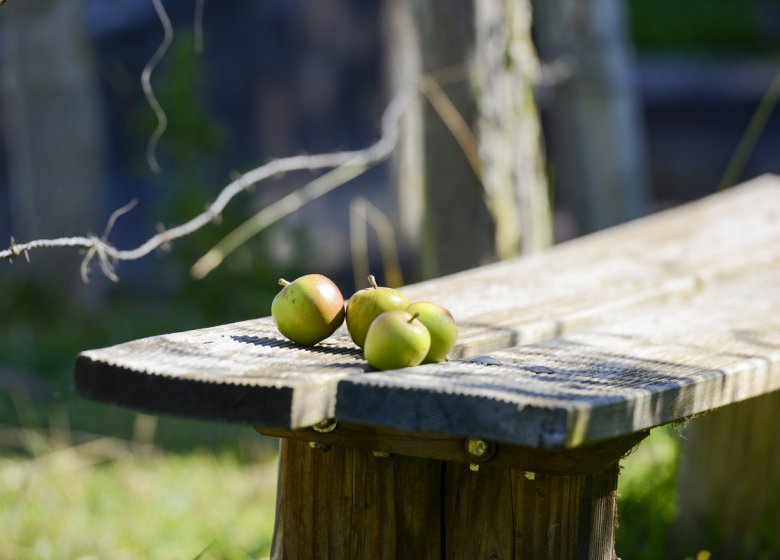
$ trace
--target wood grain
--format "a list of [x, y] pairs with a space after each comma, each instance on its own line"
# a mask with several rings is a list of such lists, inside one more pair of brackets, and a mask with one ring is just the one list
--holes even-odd
[[276, 517], [271, 556], [277, 560], [311, 558], [428, 558], [435, 560], [441, 557], [440, 532], [441, 466], [438, 461], [399, 456], [389, 460], [375, 457], [363, 450], [336, 446], [326, 451], [310, 448], [306, 442], [282, 440], [281, 445]]
[[521, 470], [500, 470], [475, 474], [463, 465], [447, 463], [444, 491], [444, 521], [447, 558], [467, 560], [475, 558], [515, 559], [584, 559], [613, 560], [616, 506], [617, 464], [597, 473], [571, 477], [539, 476], [530, 478]]
[[461, 327], [458, 345], [450, 357], [457, 358], [547, 339], [619, 317], [639, 306], [661, 302], [701, 290], [725, 278], [751, 274], [753, 270], [776, 266], [780, 263], [780, 178], [765, 176], [728, 191], [654, 215], [561, 244], [545, 252], [497, 263], [404, 288], [410, 299], [436, 301], [449, 308]]
[[[269, 318], [145, 339], [82, 354], [75, 365], [74, 386], [83, 395], [148, 411], [287, 428], [302, 428], [339, 413], [348, 421], [371, 424], [381, 415], [382, 426], [448, 433], [458, 424], [458, 435], [493, 435], [505, 441], [526, 446], [561, 447], [599, 440], [776, 389], [777, 285], [751, 285], [751, 278], [779, 269], [780, 250], [780, 179], [766, 176], [738, 188], [686, 206], [564, 244], [542, 254], [504, 262], [405, 288], [410, 298], [438, 301], [452, 310], [462, 331], [452, 357], [468, 356], [520, 344], [548, 341], [478, 360], [427, 366], [397, 374], [366, 374], [367, 364], [343, 331], [310, 350], [282, 340]], [[767, 299], [754, 297], [757, 289], [767, 293]]]
[[78, 357], [74, 378], [75, 389], [82, 395], [155, 413], [167, 413], [221, 421], [261, 424], [271, 426], [307, 426], [334, 415], [335, 383], [346, 376], [362, 373], [368, 369], [361, 352], [344, 334], [312, 347], [304, 347], [284, 339], [269, 317], [222, 326], [137, 340], [101, 350], [84, 352]]
[[336, 417], [345, 422], [397, 429], [482, 437], [528, 447], [566, 448], [634, 432], [780, 389], [780, 270], [772, 270], [743, 279], [733, 280], [682, 301], [657, 305], [628, 319], [581, 332], [466, 360], [386, 372], [375, 372], [342, 380], [338, 387]]
[[312, 449], [306, 442], [283, 439], [281, 446], [276, 522], [271, 556], [278, 560], [293, 558], [389, 558], [464, 559], [481, 558], [510, 559], [583, 559], [614, 560], [615, 495], [619, 455], [612, 453], [608, 468], [576, 476], [532, 476], [523, 470], [500, 468], [475, 473], [464, 463], [396, 456], [378, 459], [367, 451], [334, 444], [330, 449]]

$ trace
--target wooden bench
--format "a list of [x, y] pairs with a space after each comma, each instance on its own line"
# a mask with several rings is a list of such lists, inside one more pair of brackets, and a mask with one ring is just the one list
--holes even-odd
[[451, 309], [462, 331], [450, 362], [387, 372], [372, 372], [344, 331], [311, 349], [284, 341], [269, 318], [143, 339], [79, 355], [74, 376], [75, 389], [84, 396], [149, 412], [249, 424], [262, 433], [281, 438], [274, 558], [613, 558], [618, 461], [641, 441], [649, 429], [780, 389], [780, 179], [767, 176], [709, 198], [557, 246], [544, 253], [508, 261], [403, 288], [411, 299], [437, 301]]

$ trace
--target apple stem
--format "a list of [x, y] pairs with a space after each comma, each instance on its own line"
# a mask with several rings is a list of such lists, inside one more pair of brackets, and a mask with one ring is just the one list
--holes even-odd
[[289, 285], [291, 283], [283, 278], [281, 278], [278, 280], [278, 284], [281, 286], [285, 287]]
[[368, 278], [369, 283], [371, 288], [374, 289], [378, 288], [378, 285], [374, 276], [373, 275], [369, 275]]
[[417, 319], [421, 313], [417, 312], [412, 315], [412, 317], [407, 322], [411, 324], [415, 319]]

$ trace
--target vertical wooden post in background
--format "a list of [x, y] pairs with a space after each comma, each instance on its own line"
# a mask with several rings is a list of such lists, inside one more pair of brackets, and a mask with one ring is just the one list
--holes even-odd
[[[83, 234], [87, 230], [99, 235], [98, 222], [101, 205], [100, 181], [104, 143], [97, 82], [85, 27], [82, 2], [74, 1], [23, 0], [3, 6], [2, 103], [5, 139], [8, 150], [12, 231], [18, 241]], [[49, 285], [53, 274], [74, 293], [85, 295], [78, 274], [60, 274], [65, 263], [76, 271], [81, 256], [74, 252], [51, 252], [43, 259], [33, 259], [30, 272]]]
[[406, 244], [420, 248], [422, 277], [435, 277], [549, 245], [551, 229], [538, 116], [532, 91], [537, 70], [535, 53], [530, 40], [530, 3], [524, 0], [517, 2], [458, 0], [387, 0], [388, 50], [392, 89], [418, 86], [424, 76], [437, 82], [476, 143], [471, 147], [467, 137], [465, 151], [473, 150], [471, 163], [464, 153], [464, 138], [457, 140], [430, 101], [420, 100], [407, 115], [403, 140], [398, 154], [399, 214]]
[[619, 0], [536, 0], [535, 5], [535, 38], [543, 60], [557, 70], [563, 80], [554, 87], [552, 99], [547, 109], [548, 157], [553, 162], [551, 175], [556, 198], [574, 214], [581, 234], [605, 228], [645, 214], [649, 198], [648, 176], [644, 160], [644, 137], [634, 69], [633, 54], [629, 38], [624, 3]]

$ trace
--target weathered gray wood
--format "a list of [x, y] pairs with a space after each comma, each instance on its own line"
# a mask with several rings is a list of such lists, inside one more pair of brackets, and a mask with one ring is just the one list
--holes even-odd
[[[447, 422], [436, 417], [445, 413], [463, 417], [462, 430], [489, 429], [480, 422], [497, 423], [496, 433], [517, 444], [550, 446], [575, 445], [681, 417], [696, 408], [669, 404], [668, 399], [714, 407], [772, 389], [774, 372], [765, 387], [739, 392], [730, 399], [713, 396], [719, 373], [701, 374], [695, 372], [740, 366], [722, 353], [686, 366], [653, 362], [646, 354], [672, 359], [679, 355], [678, 347], [640, 343], [659, 334], [670, 345], [680, 329], [674, 320], [654, 324], [659, 302], [672, 301], [668, 310], [701, 322], [701, 333], [717, 327], [721, 313], [744, 322], [768, 323], [750, 328], [774, 340], [771, 323], [776, 286], [764, 286], [768, 298], [755, 298], [748, 285], [741, 294], [715, 296], [710, 307], [695, 304], [675, 305], [672, 300], [709, 290], [718, 284], [777, 268], [780, 256], [780, 180], [766, 176], [744, 186], [681, 208], [564, 244], [546, 253], [505, 262], [404, 288], [412, 298], [438, 301], [452, 310], [462, 330], [452, 357], [467, 356], [500, 348], [563, 336], [539, 347], [521, 348], [512, 360], [539, 366], [544, 355], [569, 367], [567, 376], [583, 370], [583, 364], [602, 364], [590, 375], [576, 379], [509, 368], [518, 383], [550, 389], [568, 387], [575, 381], [585, 381], [580, 387], [605, 388], [606, 396], [584, 391], [563, 407], [532, 411], [538, 396], [529, 394], [521, 411], [512, 384], [498, 386], [501, 367], [471, 364], [433, 365], [396, 374], [363, 375], [367, 368], [357, 348], [342, 333], [310, 350], [283, 341], [268, 318], [152, 338], [85, 353], [79, 358], [74, 378], [75, 389], [86, 396], [152, 411], [289, 428], [311, 425], [336, 413], [336, 386], [368, 396], [378, 391], [401, 393], [419, 385], [443, 403], [445, 393], [457, 410], [417, 408], [412, 397], [387, 417], [400, 421], [396, 427], [435, 431]], [[532, 425], [520, 424], [510, 434], [508, 418], [477, 418], [460, 408], [462, 398], [507, 411], [510, 416], [534, 414], [557, 426], [538, 433]], [[645, 316], [645, 332], [627, 339], [616, 321], [645, 307], [651, 308]], [[615, 414], [614, 434], [587, 416], [597, 399], [599, 414]], [[438, 392], [441, 385], [431, 384], [437, 375], [470, 391], [469, 396]], [[339, 411], [366, 422], [367, 407], [357, 401], [349, 411], [342, 399]], [[612, 331], [597, 330], [572, 337], [567, 334], [608, 322]], [[626, 384], [638, 367], [648, 375], [636, 385]], [[692, 345], [711, 343], [704, 334], [689, 333]], [[670, 367], [666, 385], [650, 372]], [[722, 334], [724, 347], [748, 342]], [[673, 411], [649, 415], [646, 409], [660, 406]], [[384, 378], [392, 381], [392, 391], [381, 389]], [[561, 433], [561, 422], [578, 420]], [[747, 366], [765, 363], [744, 357]]]
[[559, 448], [572, 447], [637, 431], [780, 389], [780, 271], [776, 265], [771, 270], [753, 273], [752, 277], [730, 281], [683, 301], [654, 306], [625, 320], [605, 324], [586, 331], [466, 360], [368, 374], [344, 379], [338, 385], [336, 417], [346, 422], [405, 430], [478, 436], [530, 447]]
[[314, 347], [306, 348], [286, 340], [278, 331], [270, 317], [217, 327], [147, 338], [100, 350], [84, 352], [78, 357], [73, 385], [81, 395], [157, 413], [169, 413], [207, 419], [284, 427], [309, 426], [334, 414], [336, 381], [366, 371], [368, 367], [360, 351], [344, 333]]
[[780, 256], [780, 182], [777, 177], [765, 176], [733, 190], [559, 245], [541, 254], [509, 260], [404, 288], [412, 299], [437, 301], [452, 311], [461, 328], [458, 344], [451, 357], [460, 357], [546, 339], [610, 319], [642, 304], [662, 301], [699, 290], [728, 276], [744, 274], [777, 261]]

